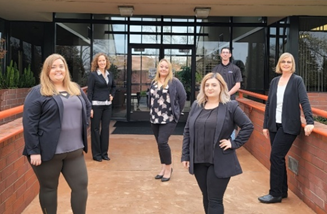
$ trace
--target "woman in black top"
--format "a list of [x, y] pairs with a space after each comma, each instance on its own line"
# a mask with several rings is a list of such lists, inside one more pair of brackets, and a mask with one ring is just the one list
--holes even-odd
[[185, 104], [186, 98], [186, 93], [182, 83], [178, 79], [173, 77], [172, 66], [168, 60], [162, 58], [157, 67], [157, 72], [155, 77], [150, 86], [148, 104], [150, 108], [150, 118], [151, 126], [157, 142], [161, 164], [162, 164], [161, 170], [159, 174], [155, 176], [155, 179], [161, 179], [162, 182], [169, 181], [171, 176], [172, 171], [171, 162], [172, 164], [171, 155], [171, 151], [168, 142], [169, 136], [173, 133]]
[[88, 79], [88, 90], [87, 94], [89, 99], [92, 104], [91, 117], [91, 144], [93, 160], [101, 162], [103, 158], [103, 160], [110, 160], [108, 155], [109, 141], [109, 126], [111, 117], [112, 109], [112, 101], [115, 94], [116, 88], [115, 82], [113, 76], [114, 75], [107, 70], [110, 68], [110, 62], [108, 56], [103, 53], [98, 53], [94, 58], [92, 62], [91, 71], [90, 75]]
[[[209, 73], [203, 78], [197, 100], [192, 105], [184, 131], [182, 153], [182, 162], [185, 168], [189, 168], [190, 174], [194, 174], [203, 196], [203, 202], [205, 213], [224, 214], [223, 199], [224, 193], [231, 177], [242, 173], [241, 167], [237, 158], [235, 150], [247, 142], [253, 130], [253, 125], [251, 121], [239, 107], [237, 101], [230, 101], [230, 97], [227, 85], [221, 75], [217, 73]], [[240, 127], [240, 131], [235, 139], [231, 139], [231, 135], [236, 125]]]

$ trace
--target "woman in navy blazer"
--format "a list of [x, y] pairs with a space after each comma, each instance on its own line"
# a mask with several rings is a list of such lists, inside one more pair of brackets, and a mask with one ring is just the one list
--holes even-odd
[[40, 77], [40, 85], [33, 87], [25, 99], [23, 115], [23, 121], [25, 145], [23, 154], [27, 156], [30, 163], [38, 179], [40, 186], [39, 196], [41, 208], [43, 213], [57, 213], [57, 190], [60, 173], [62, 173], [72, 191], [71, 198], [71, 204], [73, 213], [85, 213], [86, 208], [88, 179], [86, 166], [83, 151], [87, 152], [87, 128], [90, 115], [91, 106], [85, 94], [76, 83], [71, 82], [67, 64], [64, 58], [58, 54], [52, 54], [44, 62]]
[[[211, 213], [220, 214], [224, 213], [223, 200], [223, 196], [231, 177], [242, 173], [241, 167], [237, 158], [235, 150], [247, 142], [253, 130], [253, 125], [251, 121], [239, 107], [237, 101], [231, 101], [227, 85], [221, 75], [217, 73], [209, 73], [203, 78], [197, 100], [192, 105], [184, 131], [182, 152], [182, 156], [181, 160], [184, 166], [189, 169], [190, 174], [194, 174], [203, 195], [203, 202], [205, 213]], [[240, 130], [236, 138], [232, 141], [231, 136], [234, 129], [235, 125], [239, 126]]]
[[263, 127], [263, 134], [268, 140], [270, 137], [271, 149], [270, 160], [271, 164], [270, 173], [270, 187], [269, 194], [259, 197], [259, 201], [263, 203], [273, 203], [280, 202], [288, 196], [287, 174], [285, 161], [285, 157], [292, 145], [297, 135], [299, 135], [301, 130], [301, 122], [300, 115], [301, 111], [300, 106], [301, 105], [307, 124], [304, 129], [306, 137], [310, 135], [314, 127], [314, 122], [309, 101], [303, 80], [300, 76], [294, 74], [295, 70], [295, 61], [293, 56], [289, 53], [283, 53], [279, 59], [276, 68], [276, 73], [281, 74], [281, 76], [275, 77], [271, 82], [266, 104]]
[[93, 160], [101, 162], [103, 160], [109, 161], [110, 159], [108, 155], [109, 143], [109, 127], [112, 111], [112, 101], [116, 91], [116, 85], [114, 79], [113, 74], [108, 71], [111, 65], [108, 56], [103, 53], [98, 53], [94, 58], [92, 62], [91, 71], [88, 80], [88, 88], [87, 95], [89, 99], [92, 104], [91, 117], [91, 144]]

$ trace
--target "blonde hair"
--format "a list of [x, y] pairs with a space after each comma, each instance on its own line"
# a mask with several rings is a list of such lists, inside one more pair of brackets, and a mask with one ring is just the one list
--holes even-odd
[[95, 55], [92, 61], [91, 66], [91, 72], [93, 72], [97, 71], [98, 67], [98, 60], [100, 56], [104, 56], [106, 60], [106, 65], [105, 69], [108, 70], [110, 68], [111, 64], [111, 63], [108, 56], [106, 54], [102, 53], [99, 53]]
[[51, 96], [59, 94], [49, 76], [50, 71], [54, 62], [55, 61], [59, 59], [63, 61], [66, 72], [65, 76], [63, 80], [63, 86], [67, 92], [71, 95], [79, 95], [81, 94], [80, 87], [75, 83], [71, 81], [70, 75], [67, 63], [63, 56], [62, 56], [58, 54], [53, 54], [49, 56], [48, 56], [44, 62], [43, 65], [42, 70], [40, 74], [40, 83], [41, 87], [40, 91], [43, 96]]
[[230, 96], [228, 92], [228, 88], [226, 83], [223, 78], [220, 74], [215, 72], [211, 72], [204, 76], [201, 82], [200, 90], [198, 95], [197, 98], [198, 104], [203, 106], [207, 101], [207, 97], [205, 94], [205, 85], [208, 79], [217, 79], [219, 83], [220, 86], [219, 101], [220, 102], [224, 104], [230, 101]]
[[156, 75], [155, 76], [153, 80], [153, 82], [158, 82], [160, 78], [160, 72], [159, 74], [160, 65], [162, 62], [166, 62], [168, 65], [168, 70], [169, 72], [163, 84], [163, 88], [165, 88], [168, 84], [168, 82], [172, 81], [173, 77], [172, 66], [170, 62], [166, 59], [161, 59], [158, 64], [157, 67]]
[[280, 56], [276, 66], [276, 70], [275, 72], [279, 74], [282, 74], [282, 71], [280, 66], [282, 61], [286, 58], [291, 58], [292, 64], [291, 72], [294, 73], [295, 71], [295, 60], [292, 54], [291, 54], [287, 52], [284, 53]]

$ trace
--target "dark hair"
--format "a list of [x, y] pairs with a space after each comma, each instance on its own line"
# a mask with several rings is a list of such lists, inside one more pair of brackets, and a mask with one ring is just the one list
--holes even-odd
[[225, 47], [221, 48], [221, 54], [224, 49], [225, 49], [229, 51], [231, 54], [231, 49], [228, 47]]

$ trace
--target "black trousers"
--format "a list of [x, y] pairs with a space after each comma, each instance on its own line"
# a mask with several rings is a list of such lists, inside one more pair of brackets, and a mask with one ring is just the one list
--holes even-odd
[[225, 191], [230, 180], [230, 178], [219, 178], [215, 175], [214, 170], [214, 165], [207, 163], [201, 163], [199, 164], [194, 164], [194, 173], [195, 177], [203, 195], [203, 203], [204, 209], [206, 214], [224, 214], [223, 198]]
[[[88, 182], [87, 168], [86, 167], [83, 151], [83, 148], [75, 151], [61, 154], [56, 154], [51, 160], [43, 162], [38, 166], [31, 165], [38, 179], [40, 185], [39, 198], [40, 203], [42, 210], [44, 214], [57, 214], [57, 195], [60, 172], [64, 177], [72, 191], [71, 192], [71, 200], [70, 200], [73, 213], [78, 214], [85, 214], [86, 210], [86, 206], [88, 194], [87, 188]], [[30, 163], [30, 158], [28, 158], [28, 159]]]
[[172, 162], [171, 154], [171, 150], [169, 145], [168, 142], [169, 138], [174, 131], [177, 124], [176, 122], [169, 122], [171, 123], [163, 124], [152, 124], [151, 122], [151, 127], [154, 134], [155, 138], [157, 142], [158, 148], [161, 164], [163, 164], [170, 165]]
[[108, 157], [109, 141], [109, 127], [112, 111], [112, 106], [110, 105], [104, 105], [100, 106], [92, 106], [93, 112], [93, 118], [91, 118], [91, 143], [92, 153], [93, 159], [101, 159], [105, 157]]
[[270, 187], [269, 194], [275, 197], [279, 197], [283, 194], [287, 193], [288, 189], [287, 178], [287, 173], [286, 168], [285, 157], [292, 145], [297, 136], [285, 133], [284, 134], [283, 128], [281, 124], [277, 124], [277, 132], [269, 132], [270, 136], [271, 147], [270, 164], [271, 162], [270, 172]]

